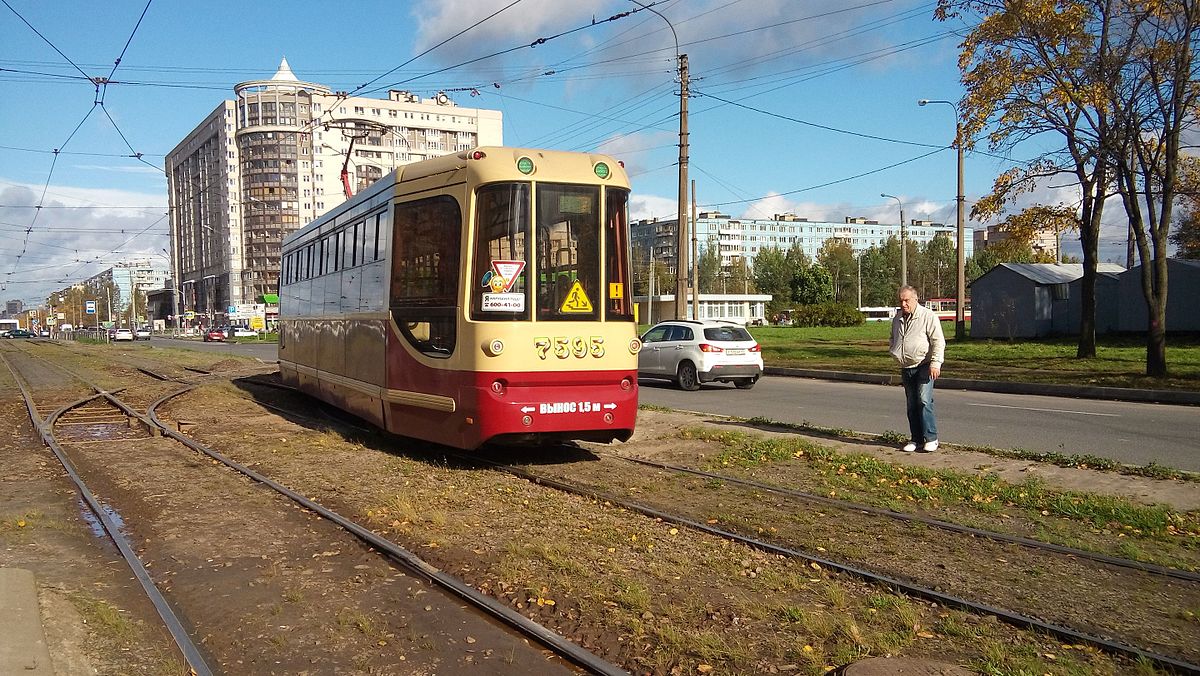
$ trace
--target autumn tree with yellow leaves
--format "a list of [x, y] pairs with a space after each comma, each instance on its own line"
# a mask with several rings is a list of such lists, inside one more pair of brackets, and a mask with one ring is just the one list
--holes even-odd
[[1129, 35], [1129, 53], [1115, 85], [1108, 90], [1110, 106], [1117, 112], [1121, 145], [1110, 152], [1118, 187], [1136, 245], [1143, 292], [1148, 314], [1146, 375], [1158, 377], [1167, 376], [1166, 345], [1167, 264], [1170, 235], [1178, 201], [1188, 193], [1188, 162], [1184, 134], [1196, 130], [1200, 112], [1200, 64], [1196, 58], [1200, 41], [1200, 0], [1121, 0], [1120, 31]]
[[974, 206], [973, 216], [987, 218], [1001, 215], [1017, 196], [1034, 190], [1042, 180], [1072, 175], [1080, 191], [1077, 224], [1083, 251], [1082, 307], [1078, 357], [1095, 357], [1095, 285], [1100, 229], [1106, 198], [1119, 193], [1137, 241], [1150, 323], [1147, 342], [1147, 374], [1165, 376], [1166, 243], [1180, 186], [1181, 136], [1196, 125], [1200, 87], [1197, 83], [1196, 46], [1200, 23], [1199, 0], [939, 0], [936, 16], [943, 21], [955, 17], [980, 20], [961, 44], [960, 67], [966, 92], [959, 106], [967, 144], [984, 137], [993, 150], [1010, 150], [1024, 141], [1056, 139], [1043, 154], [997, 177], [991, 193]]

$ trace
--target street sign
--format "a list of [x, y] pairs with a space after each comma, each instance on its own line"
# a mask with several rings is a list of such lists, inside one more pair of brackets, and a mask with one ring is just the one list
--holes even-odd
[[96, 301], [92, 300], [86, 300], [85, 303], [85, 313], [93, 315], [96, 314]]
[[193, 311], [186, 311], [184, 314], [184, 318], [187, 320], [191, 320], [195, 319], [195, 312]]

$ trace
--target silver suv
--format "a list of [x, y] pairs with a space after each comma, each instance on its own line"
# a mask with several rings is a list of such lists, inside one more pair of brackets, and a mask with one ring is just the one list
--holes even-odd
[[641, 337], [644, 344], [639, 354], [639, 377], [673, 379], [683, 390], [696, 391], [702, 382], [732, 382], [738, 389], [752, 388], [764, 371], [760, 346], [744, 327], [732, 322], [712, 320], [678, 320], [658, 323]]

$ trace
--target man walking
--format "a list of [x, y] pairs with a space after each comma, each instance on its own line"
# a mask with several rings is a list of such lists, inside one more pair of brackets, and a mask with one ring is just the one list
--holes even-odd
[[917, 292], [913, 286], [905, 285], [899, 291], [900, 312], [893, 317], [890, 344], [890, 353], [900, 366], [902, 382], [905, 391], [911, 440], [902, 449], [907, 452], [917, 451], [934, 452], [939, 447], [934, 411], [933, 390], [934, 382], [939, 376], [944, 357], [945, 340], [939, 318], [934, 312], [920, 305]]

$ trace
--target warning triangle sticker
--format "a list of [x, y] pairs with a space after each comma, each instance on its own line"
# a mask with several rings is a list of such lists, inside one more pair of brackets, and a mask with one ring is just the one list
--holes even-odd
[[579, 280], [575, 280], [560, 308], [560, 313], [593, 313], [593, 307]]
[[521, 260], [492, 260], [491, 265], [494, 272], [503, 280], [502, 291], [507, 292], [511, 290], [525, 266], [525, 261]]

